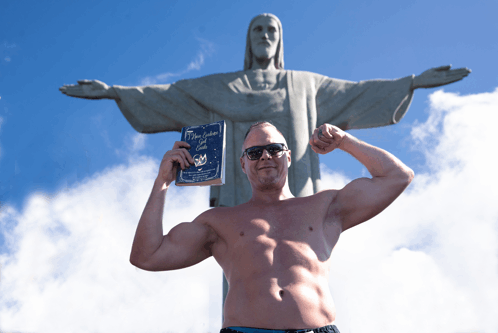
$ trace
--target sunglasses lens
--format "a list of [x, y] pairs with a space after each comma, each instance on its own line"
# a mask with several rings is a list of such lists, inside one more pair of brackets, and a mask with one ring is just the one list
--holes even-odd
[[250, 160], [255, 160], [260, 159], [262, 155], [264, 150], [266, 149], [269, 155], [273, 156], [277, 155], [283, 151], [285, 147], [281, 144], [269, 144], [271, 145], [264, 146], [252, 147], [247, 149], [246, 152], [247, 155]]
[[279, 145], [268, 145], [266, 148], [268, 152], [271, 156], [274, 156], [281, 152], [283, 150], [281, 146]]
[[254, 160], [258, 159], [262, 156], [263, 150], [263, 148], [258, 147], [254, 147], [252, 148], [251, 148], [246, 151], [247, 155], [250, 160]]

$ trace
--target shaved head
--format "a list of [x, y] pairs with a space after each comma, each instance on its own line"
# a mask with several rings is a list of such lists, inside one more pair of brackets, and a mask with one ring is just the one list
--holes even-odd
[[252, 131], [257, 128], [266, 127], [271, 127], [275, 129], [283, 138], [284, 141], [278, 143], [285, 143], [287, 147], [288, 146], [286, 140], [284, 136], [271, 122], [267, 121], [258, 121], [260, 122], [253, 123], [249, 128], [245, 135], [244, 140], [242, 147], [242, 152], [244, 151], [245, 147], [245, 143], [247, 138]]

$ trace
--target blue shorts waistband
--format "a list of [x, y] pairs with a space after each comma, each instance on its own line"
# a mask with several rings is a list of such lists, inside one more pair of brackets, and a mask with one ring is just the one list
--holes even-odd
[[221, 329], [220, 333], [308, 333], [306, 332], [313, 333], [340, 333], [335, 325], [329, 325], [323, 327], [312, 329], [289, 329], [285, 330], [265, 329], [261, 328], [241, 327], [233, 326]]

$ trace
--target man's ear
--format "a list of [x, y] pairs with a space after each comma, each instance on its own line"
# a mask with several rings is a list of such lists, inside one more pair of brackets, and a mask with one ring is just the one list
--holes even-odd
[[288, 169], [291, 165], [291, 150], [288, 150], [288, 154], [287, 158], [288, 162]]
[[242, 170], [246, 175], [245, 166], [245, 162], [243, 157], [240, 157], [240, 161]]

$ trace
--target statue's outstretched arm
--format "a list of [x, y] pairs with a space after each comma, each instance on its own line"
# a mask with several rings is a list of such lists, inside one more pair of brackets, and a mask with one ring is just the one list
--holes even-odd
[[451, 65], [447, 65], [429, 69], [425, 71], [419, 75], [414, 77], [412, 89], [423, 88], [431, 88], [440, 86], [444, 85], [461, 80], [468, 75], [471, 71], [470, 69], [466, 68], [451, 69]]
[[77, 85], [64, 85], [58, 89], [62, 92], [62, 93], [69, 96], [74, 97], [89, 99], [112, 99], [117, 100], [118, 96], [112, 87], [110, 87], [103, 82], [96, 80], [79, 80]]

